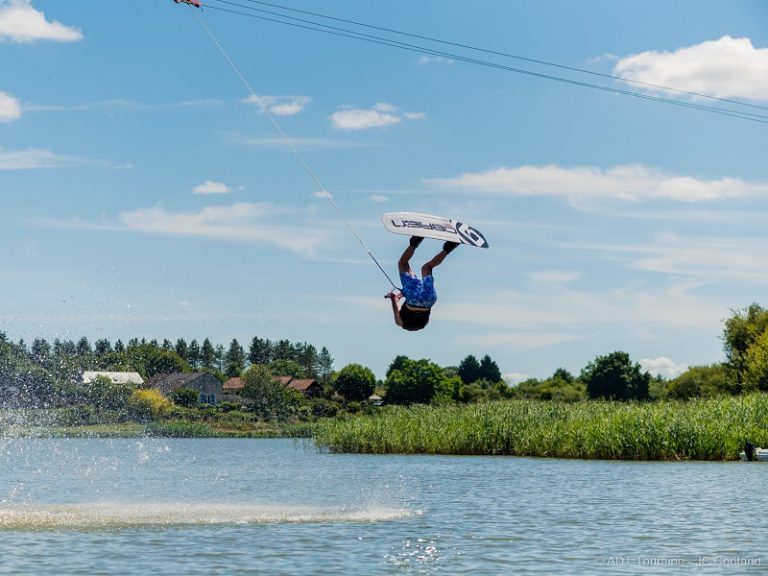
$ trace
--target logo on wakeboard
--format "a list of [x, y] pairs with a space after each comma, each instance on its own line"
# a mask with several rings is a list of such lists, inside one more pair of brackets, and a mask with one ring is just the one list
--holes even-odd
[[452, 234], [457, 234], [456, 228], [450, 225], [446, 225], [433, 223], [427, 223], [416, 220], [407, 220], [403, 219], [398, 221], [395, 220], [391, 220], [393, 227], [400, 228], [412, 228], [445, 232]]

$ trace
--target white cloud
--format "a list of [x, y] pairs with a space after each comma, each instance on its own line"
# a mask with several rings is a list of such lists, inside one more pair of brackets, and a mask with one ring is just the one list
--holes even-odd
[[21, 116], [21, 107], [17, 99], [5, 92], [0, 92], [0, 122], [10, 122], [19, 119]]
[[445, 57], [439, 56], [428, 56], [424, 55], [419, 58], [418, 63], [420, 66], [427, 65], [433, 63], [440, 63], [450, 65], [454, 65], [454, 60]]
[[[290, 137], [290, 143], [299, 150], [327, 150], [353, 147], [354, 144], [337, 140], [314, 138]], [[286, 140], [278, 137], [255, 137], [234, 133], [224, 133], [232, 138], [235, 142], [243, 145], [280, 150], [288, 150]]]
[[218, 194], [227, 194], [231, 192], [230, 187], [225, 184], [208, 180], [207, 181], [194, 187], [192, 193], [201, 195]]
[[257, 95], [252, 95], [245, 100], [246, 103], [258, 106], [262, 111], [267, 110], [272, 114], [279, 116], [291, 116], [300, 113], [311, 102], [311, 98], [306, 96], [279, 96]]
[[204, 238], [229, 241], [236, 241], [283, 248], [305, 256], [313, 256], [326, 242], [326, 235], [317, 226], [303, 227], [297, 224], [285, 224], [277, 217], [281, 211], [266, 203], [238, 203], [228, 206], [208, 206], [198, 211], [188, 212], [170, 212], [160, 206], [121, 213], [119, 219], [126, 229], [137, 232], [175, 236]]
[[41, 40], [64, 41], [77, 41], [82, 39], [82, 34], [79, 29], [65, 26], [56, 21], [48, 21], [43, 12], [39, 11], [33, 7], [30, 0], [0, 0], [0, 41], [20, 43], [27, 43]]
[[576, 280], [582, 275], [579, 273], [555, 270], [547, 270], [528, 273], [528, 277], [533, 283], [548, 284], [567, 284]]
[[575, 200], [587, 198], [607, 198], [629, 201], [657, 199], [689, 202], [714, 201], [768, 193], [768, 182], [749, 182], [738, 178], [704, 179], [688, 176], [669, 174], [657, 169], [640, 165], [620, 165], [612, 168], [582, 167], [568, 168], [555, 165], [503, 167], [476, 173], [464, 173], [456, 177], [427, 179], [426, 184], [443, 189], [462, 191], [468, 190], [508, 196], [563, 196]]
[[654, 376], [661, 376], [665, 378], [673, 378], [684, 372], [688, 369], [688, 366], [684, 364], [677, 364], [671, 359], [663, 356], [653, 359], [643, 359], [639, 361], [642, 369]]
[[393, 105], [388, 103], [378, 103], [371, 109], [361, 109], [349, 107], [344, 107], [331, 115], [331, 123], [335, 129], [348, 131], [381, 128], [398, 124], [404, 120], [417, 120], [426, 118], [425, 113], [401, 112]]
[[386, 203], [390, 201], [389, 197], [385, 195], [379, 194], [373, 194], [369, 196], [369, 198], [372, 202], [379, 203]]
[[[768, 48], [755, 48], [749, 38], [735, 38], [724, 36], [719, 39], [677, 49], [671, 52], [648, 51], [622, 58], [614, 65], [613, 74], [622, 78], [725, 98], [741, 98], [755, 100], [768, 100]], [[655, 90], [661, 94], [667, 91]]]
[[6, 151], [0, 147], [0, 170], [15, 170], [57, 168], [81, 165], [84, 161], [67, 156], [57, 154], [48, 150], [40, 149], [29, 149], [17, 151]]

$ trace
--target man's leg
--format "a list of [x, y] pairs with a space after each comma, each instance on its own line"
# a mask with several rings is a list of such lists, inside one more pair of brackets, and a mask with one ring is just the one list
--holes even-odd
[[441, 264], [450, 252], [452, 252], [458, 245], [458, 243], [450, 242], [445, 242], [441, 251], [428, 262], [423, 265], [421, 270], [422, 278], [432, 274], [434, 268]]
[[409, 241], [409, 245], [402, 254], [398, 262], [398, 269], [399, 273], [407, 273], [411, 272], [409, 261], [413, 257], [415, 250], [424, 239], [421, 237], [412, 236]]

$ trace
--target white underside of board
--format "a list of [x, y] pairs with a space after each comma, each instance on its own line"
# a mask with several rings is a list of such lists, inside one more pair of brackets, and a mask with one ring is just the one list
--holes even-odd
[[488, 243], [483, 235], [476, 229], [464, 223], [447, 218], [433, 215], [411, 212], [395, 212], [382, 215], [382, 221], [388, 231], [393, 233], [430, 238], [439, 240], [455, 242], [471, 246], [487, 248]]

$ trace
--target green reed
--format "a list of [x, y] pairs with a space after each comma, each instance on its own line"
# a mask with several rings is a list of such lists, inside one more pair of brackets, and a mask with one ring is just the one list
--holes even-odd
[[768, 394], [753, 394], [739, 397], [639, 403], [590, 401], [572, 404], [529, 400], [513, 400], [471, 405], [388, 407], [373, 415], [323, 421], [316, 426], [315, 439], [319, 446], [334, 452], [493, 455], [511, 455], [568, 458], [640, 460], [727, 460], [737, 458], [746, 441], [768, 447]]

